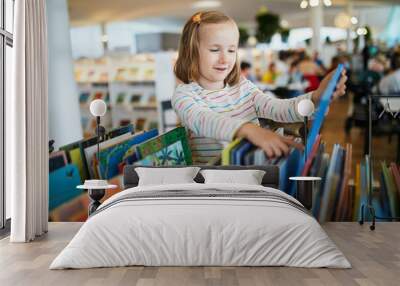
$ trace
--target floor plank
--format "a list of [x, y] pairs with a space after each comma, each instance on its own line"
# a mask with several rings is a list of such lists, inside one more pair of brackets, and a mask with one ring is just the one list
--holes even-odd
[[81, 223], [49, 223], [49, 233], [29, 244], [9, 243], [8, 237], [0, 241], [0, 286], [20, 285], [116, 285], [157, 286], [178, 286], [183, 285], [206, 286], [226, 285], [233, 286], [296, 285], [377, 285], [398, 285], [398, 274], [400, 270], [400, 223], [378, 223], [376, 231], [370, 231], [367, 225], [360, 226], [353, 222], [334, 222], [323, 224], [324, 228], [330, 237], [344, 253], [352, 264], [353, 269], [315, 269], [280, 267], [130, 267], [108, 268], [77, 270], [49, 270], [48, 267], [57, 254], [62, 250], [80, 228]]

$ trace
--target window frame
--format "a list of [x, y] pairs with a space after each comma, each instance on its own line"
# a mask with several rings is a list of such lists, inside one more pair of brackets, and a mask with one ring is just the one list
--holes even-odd
[[[1, 62], [0, 71], [0, 142], [0, 238], [10, 232], [10, 219], [7, 220], [6, 215], [6, 200], [5, 177], [5, 126], [6, 128], [5, 119], [5, 110], [6, 84], [5, 80], [6, 66], [6, 57], [7, 59], [6, 50], [6, 46], [13, 48], [13, 34], [6, 30], [6, 17], [10, 15], [6, 15], [6, 0], [0, 0], [1, 9], [0, 34], [0, 64]], [[12, 4], [12, 10], [14, 15], [11, 15], [12, 18], [15, 14], [15, 0], [11, 0]]]

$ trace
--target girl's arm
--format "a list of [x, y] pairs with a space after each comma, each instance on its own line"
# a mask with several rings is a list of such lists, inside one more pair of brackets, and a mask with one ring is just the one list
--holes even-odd
[[[316, 106], [320, 99], [335, 71], [335, 70], [324, 77], [317, 90], [291, 99], [278, 99], [271, 96], [266, 93], [265, 94], [252, 83], [248, 81], [247, 84], [248, 91], [254, 94], [253, 100], [256, 112], [258, 117], [270, 119], [277, 122], [299, 122], [303, 120], [303, 117], [298, 113], [297, 108], [299, 101], [306, 98], [312, 100]], [[340, 79], [337, 84], [336, 89], [333, 95], [334, 99], [345, 94], [346, 86], [345, 84], [347, 80], [346, 72], [344, 69]]]
[[298, 113], [297, 108], [298, 103], [303, 99], [312, 99], [312, 93], [307, 93], [307, 94], [290, 99], [279, 99], [274, 97], [268, 93], [263, 93], [260, 89], [250, 82], [248, 84], [249, 91], [253, 94], [253, 102], [257, 116], [263, 118], [270, 119], [277, 122], [301, 122], [304, 118]]
[[262, 128], [256, 124], [250, 123], [246, 123], [238, 129], [236, 136], [245, 138], [260, 148], [263, 149], [269, 158], [278, 157], [289, 154], [290, 147], [294, 147], [301, 150], [304, 148], [302, 144], [295, 142], [291, 136], [282, 136], [277, 134], [270, 130]]
[[194, 100], [192, 96], [186, 92], [182, 91], [178, 88], [171, 100], [174, 109], [184, 126], [188, 127], [196, 136], [203, 136], [225, 141], [232, 141], [239, 128], [248, 121], [243, 119], [227, 117], [202, 106]]

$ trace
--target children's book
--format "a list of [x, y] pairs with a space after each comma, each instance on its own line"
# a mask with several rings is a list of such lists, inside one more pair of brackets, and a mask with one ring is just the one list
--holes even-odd
[[352, 153], [352, 145], [348, 143], [347, 145], [346, 143], [346, 153], [344, 165], [344, 173], [342, 182], [341, 182], [339, 199], [338, 203], [336, 207], [336, 216], [335, 220], [338, 221], [345, 219], [346, 219], [346, 210], [347, 210], [351, 207], [349, 204], [349, 191], [348, 182], [351, 175]]
[[399, 196], [395, 185], [394, 179], [390, 171], [385, 162], [381, 163], [383, 174], [384, 174], [385, 186], [386, 184], [389, 200], [390, 210], [392, 215], [397, 217], [400, 216]]
[[233, 147], [230, 154], [230, 165], [239, 165], [236, 160], [237, 158], [237, 153], [240, 148], [246, 143], [246, 140], [244, 139], [242, 139], [240, 143]]
[[338, 144], [335, 144], [333, 148], [332, 154], [328, 169], [326, 176], [326, 179], [324, 185], [323, 194], [321, 200], [321, 206], [320, 210], [319, 219], [320, 222], [324, 222], [330, 219], [330, 209], [331, 205], [330, 204], [332, 196], [332, 186], [335, 182], [334, 181], [334, 174], [337, 161], [337, 159], [340, 147]]
[[52, 210], [57, 207], [72, 199], [73, 198], [82, 194], [82, 190], [76, 189], [76, 186], [80, 184], [81, 180], [78, 169], [75, 165], [70, 164], [49, 173], [49, 210]]
[[61, 150], [62, 151], [52, 152], [49, 156], [49, 172], [51, 172], [63, 167], [68, 164], [66, 153], [65, 151]]
[[246, 140], [243, 140], [243, 145], [242, 145], [237, 149], [235, 153], [235, 157], [234, 161], [235, 165], [244, 165], [244, 158], [245, 156], [254, 145], [252, 145], [252, 143]]
[[192, 165], [192, 154], [189, 145], [187, 133], [185, 127], [177, 127], [165, 133], [144, 142], [136, 146], [136, 151], [137, 157], [140, 161], [136, 164], [159, 166], [166, 165]]
[[360, 175], [361, 169], [361, 164], [359, 163], [358, 162], [356, 166], [355, 179], [355, 192], [354, 196], [353, 215], [353, 219], [354, 221], [359, 220], [360, 216], [360, 212], [361, 204], [360, 206], [361, 198], [361, 173]]
[[232, 149], [241, 142], [242, 138], [238, 138], [236, 139], [230, 143], [223, 149], [222, 154], [222, 160], [221, 164], [224, 165], [230, 165], [230, 154]]
[[75, 164], [77, 167], [79, 171], [80, 177], [83, 183], [84, 180], [89, 178], [88, 174], [86, 172], [80, 149], [80, 146], [81, 140], [74, 142], [60, 147], [59, 149], [65, 151], [67, 156], [68, 163]]
[[336, 70], [328, 84], [327, 88], [325, 90], [320, 99], [319, 105], [314, 115], [314, 119], [307, 139], [307, 146], [305, 146], [306, 150], [307, 150], [307, 154], [310, 154], [313, 145], [324, 121], [331, 99], [341, 75], [343, 69], [343, 65], [339, 64]]
[[324, 189], [326, 181], [326, 177], [327, 171], [329, 167], [330, 161], [330, 157], [328, 153], [322, 153], [320, 164], [320, 166], [314, 176], [321, 177], [321, 180], [319, 186], [313, 199], [313, 207], [312, 212], [315, 218], [319, 218], [321, 208], [321, 204], [322, 198], [324, 194]]
[[[310, 154], [313, 146], [319, 133], [326, 116], [331, 99], [336, 87], [338, 80], [340, 79], [341, 73], [343, 69], [343, 65], [339, 64], [320, 99], [319, 104], [313, 116], [314, 118], [311, 126], [310, 131], [307, 137], [307, 145], [304, 147], [308, 154]], [[301, 175], [305, 164], [304, 159], [298, 161], [296, 175]]]
[[81, 179], [83, 180], [87, 179], [91, 179], [89, 170], [89, 166], [87, 162], [87, 159], [85, 155], [85, 151], [84, 151], [87, 147], [92, 146], [97, 144], [97, 137], [95, 136], [81, 141], [79, 141], [79, 145], [81, 156], [82, 161], [83, 165], [83, 169], [85, 174], [85, 177]]
[[380, 182], [381, 186], [380, 191], [380, 200], [382, 207], [384, 215], [382, 216], [388, 217], [392, 216], [390, 209], [389, 199], [388, 192], [388, 188], [387, 188], [384, 176], [383, 169], [380, 173]]
[[266, 155], [264, 150], [258, 147], [254, 153], [254, 165], [265, 165], [267, 160]]
[[[100, 178], [95, 165], [95, 162], [94, 157], [97, 151], [97, 144], [95, 144], [84, 149], [85, 156], [89, 172], [91, 178]], [[113, 146], [129, 139], [136, 136], [130, 133], [126, 133], [121, 135], [104, 141], [99, 144], [99, 147], [100, 151], [111, 146]]]
[[99, 164], [98, 169], [100, 171], [99, 176], [102, 179], [109, 179], [114, 177], [122, 172], [125, 157], [128, 156], [129, 152], [132, 152], [132, 147], [158, 135], [158, 129], [154, 129], [147, 132], [144, 132], [139, 134], [129, 135], [130, 137], [116, 143], [108, 146], [101, 149], [99, 153], [98, 164]]
[[339, 200], [342, 188], [341, 187], [343, 182], [344, 176], [344, 167], [345, 163], [346, 153], [345, 149], [340, 146], [338, 154], [337, 161], [335, 165], [335, 169], [334, 174], [335, 183], [332, 187], [332, 191], [331, 195], [330, 206], [329, 213], [330, 211], [330, 218], [333, 222], [335, 220], [337, 205], [339, 204]]
[[394, 162], [393, 161], [390, 165], [390, 169], [397, 189], [398, 194], [400, 195], [400, 173], [398, 168]]
[[309, 173], [310, 176], [317, 176], [317, 174], [321, 165], [322, 159], [325, 152], [325, 142], [321, 141], [318, 147], [317, 153], [311, 165], [311, 167]]
[[320, 144], [321, 139], [321, 135], [319, 134], [316, 139], [310, 154], [309, 155], [306, 162], [302, 172], [301, 176], [306, 176], [308, 175], [311, 168], [311, 166], [317, 154], [318, 149]]
[[249, 151], [245, 154], [244, 159], [244, 165], [255, 165], [254, 162], [254, 155], [256, 150], [257, 150], [256, 146], [253, 145]]
[[121, 126], [120, 126], [114, 129], [109, 131], [106, 136], [107, 139], [109, 139], [120, 136], [121, 135], [128, 133], [133, 134], [134, 132], [134, 128], [133, 124], [127, 124], [129, 125]]
[[289, 154], [285, 160], [280, 161], [280, 166], [279, 164], [280, 172], [280, 189], [289, 194], [290, 195], [294, 196], [296, 191], [296, 185], [293, 181], [289, 180], [289, 176], [290, 177], [296, 176], [298, 169], [298, 163], [301, 159], [302, 154], [298, 149], [294, 148], [292, 148]]

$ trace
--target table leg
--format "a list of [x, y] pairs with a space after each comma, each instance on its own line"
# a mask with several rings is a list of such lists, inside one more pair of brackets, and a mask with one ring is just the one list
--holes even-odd
[[297, 199], [303, 204], [306, 209], [310, 210], [312, 209], [313, 193], [313, 188], [314, 182], [312, 181], [297, 181], [296, 195], [296, 199]]
[[96, 209], [101, 205], [100, 200], [104, 197], [105, 193], [105, 189], [89, 189], [88, 192], [88, 194], [90, 198], [90, 202], [88, 210], [88, 215], [90, 216], [94, 211], [95, 213]]

